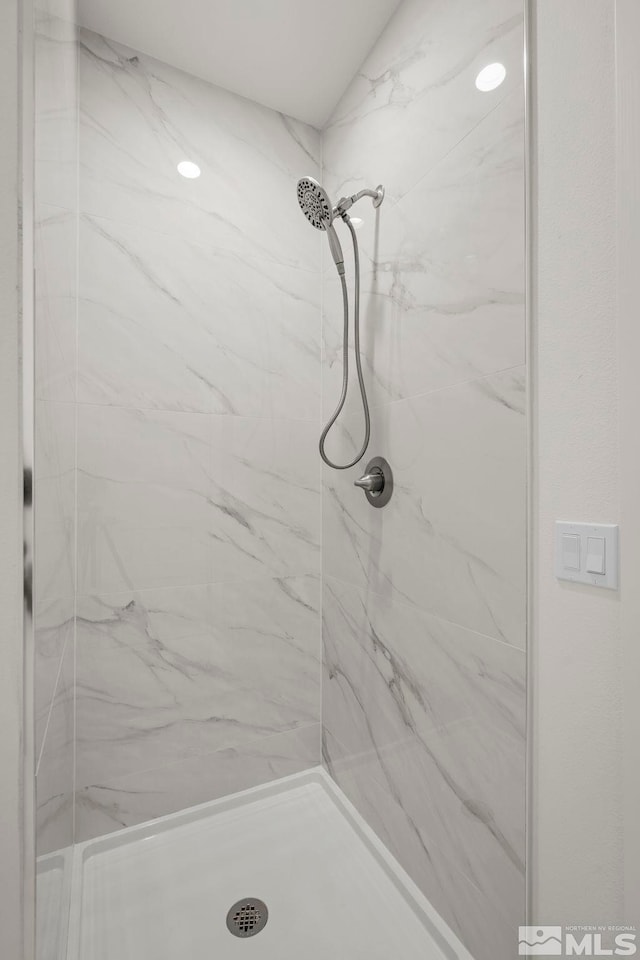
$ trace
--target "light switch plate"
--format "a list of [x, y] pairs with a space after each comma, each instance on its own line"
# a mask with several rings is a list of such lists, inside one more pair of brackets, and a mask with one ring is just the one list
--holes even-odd
[[[556, 521], [555, 540], [555, 575], [559, 579], [613, 589], [618, 588], [618, 524], [591, 524]], [[600, 540], [604, 541], [604, 574], [589, 572], [588, 566], [593, 565], [593, 550], [589, 550], [590, 538], [598, 547]]]

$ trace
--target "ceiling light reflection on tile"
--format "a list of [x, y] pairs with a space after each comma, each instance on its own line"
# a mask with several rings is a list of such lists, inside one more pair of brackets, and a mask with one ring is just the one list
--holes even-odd
[[193, 179], [198, 178], [201, 174], [200, 166], [188, 160], [185, 160], [178, 163], [177, 168], [178, 172], [184, 177], [188, 179]]
[[476, 88], [482, 92], [488, 92], [493, 90], [502, 84], [506, 76], [506, 69], [502, 63], [495, 62], [486, 66], [478, 73], [475, 82]]

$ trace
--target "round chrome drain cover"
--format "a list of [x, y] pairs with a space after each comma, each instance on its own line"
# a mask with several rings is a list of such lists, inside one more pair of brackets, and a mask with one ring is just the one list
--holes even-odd
[[268, 918], [268, 910], [266, 904], [258, 898], [245, 898], [238, 901], [229, 909], [226, 920], [228, 930], [235, 936], [242, 938], [252, 937], [261, 931], [266, 925]]

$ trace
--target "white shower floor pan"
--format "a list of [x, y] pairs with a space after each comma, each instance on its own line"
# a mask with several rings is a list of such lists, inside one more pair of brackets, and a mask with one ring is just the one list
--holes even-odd
[[[80, 845], [75, 849], [68, 960], [315, 960], [473, 960], [325, 772], [319, 768]], [[231, 905], [244, 897], [264, 900], [270, 913], [266, 927], [253, 937], [240, 940], [228, 931], [225, 918]]]

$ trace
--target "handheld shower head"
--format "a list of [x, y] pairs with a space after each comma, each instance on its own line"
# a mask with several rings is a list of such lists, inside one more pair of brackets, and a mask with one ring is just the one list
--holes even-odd
[[311, 177], [304, 177], [299, 180], [297, 186], [297, 194], [298, 202], [305, 216], [314, 227], [321, 230], [326, 230], [333, 220], [333, 209], [327, 193], [318, 181]]
[[[321, 433], [319, 448], [322, 460], [333, 469], [344, 470], [354, 466], [363, 456], [368, 446], [370, 437], [370, 416], [363, 374], [360, 346], [360, 266], [358, 244], [354, 226], [347, 212], [357, 202], [364, 197], [371, 197], [374, 207], [379, 207], [384, 197], [384, 187], [380, 184], [375, 190], [364, 189], [351, 196], [342, 198], [334, 208], [323, 186], [312, 177], [304, 177], [297, 182], [297, 198], [301, 209], [307, 219], [315, 228], [326, 232], [334, 261], [340, 278], [343, 302], [343, 379], [341, 395], [335, 411]], [[325, 451], [325, 442], [327, 435], [340, 415], [346, 401], [349, 382], [348, 364], [349, 360], [349, 303], [345, 272], [344, 259], [338, 237], [332, 223], [336, 216], [340, 217], [350, 232], [353, 246], [355, 282], [354, 299], [354, 343], [356, 368], [362, 401], [365, 424], [365, 434], [360, 452], [349, 463], [337, 464], [329, 459]]]
[[341, 276], [345, 274], [344, 258], [338, 237], [332, 224], [333, 218], [333, 208], [326, 192], [319, 182], [311, 177], [304, 177], [297, 182], [297, 196], [300, 207], [308, 221], [317, 229], [324, 230], [327, 234], [332, 255], [338, 272]]

